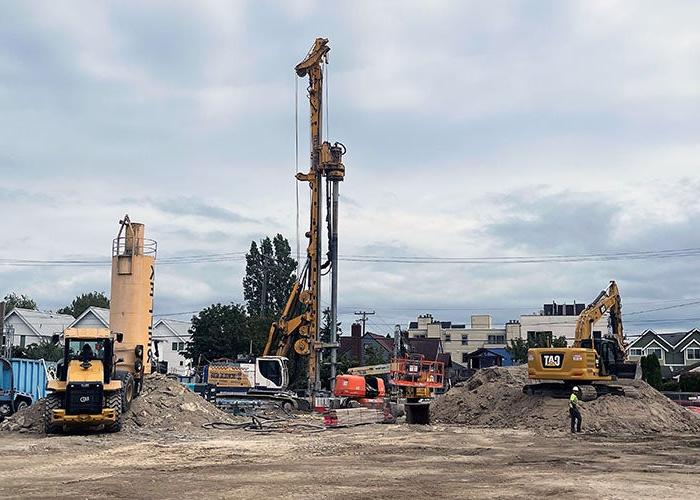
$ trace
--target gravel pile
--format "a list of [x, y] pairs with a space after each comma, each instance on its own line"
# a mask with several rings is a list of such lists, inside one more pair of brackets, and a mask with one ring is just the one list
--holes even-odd
[[[569, 426], [568, 403], [567, 399], [556, 399], [546, 396], [529, 396], [522, 393], [522, 387], [528, 382], [526, 366], [513, 367], [496, 367], [480, 370], [469, 380], [452, 388], [448, 393], [435, 399], [430, 405], [431, 422], [505, 428], [519, 428], [540, 431], [567, 430]], [[635, 398], [611, 395], [602, 396], [593, 401], [580, 403], [584, 432], [638, 434], [661, 432], [676, 433], [700, 433], [700, 417], [671, 401], [641, 380], [623, 382], [637, 388], [640, 397]]]
[[[206, 432], [201, 426], [205, 423], [213, 421], [235, 423], [248, 420], [232, 417], [198, 395], [186, 389], [183, 385], [160, 374], [153, 374], [146, 377], [141, 394], [132, 401], [131, 408], [124, 416], [122, 432], [131, 435], [169, 435], [180, 437], [199, 432]], [[42, 434], [43, 430], [43, 420], [44, 400], [39, 400], [34, 404], [5, 419], [0, 425], [0, 431]]]

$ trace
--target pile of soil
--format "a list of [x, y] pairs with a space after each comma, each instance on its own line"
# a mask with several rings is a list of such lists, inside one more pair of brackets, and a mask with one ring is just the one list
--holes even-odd
[[[521, 388], [528, 382], [526, 366], [513, 367], [493, 367], [478, 371], [471, 379], [454, 387], [430, 403], [431, 422], [492, 427], [529, 429], [538, 431], [569, 430], [568, 400], [542, 395], [524, 395]], [[580, 405], [584, 432], [607, 433], [642, 434], [659, 432], [678, 433], [685, 432], [700, 433], [700, 417], [673, 402], [641, 380], [623, 382], [637, 388], [639, 396], [634, 398], [614, 395], [606, 395]]]
[[0, 424], [0, 431], [5, 431], [25, 433], [43, 433], [43, 420], [44, 400], [42, 399], [27, 407], [9, 417], [5, 418]]
[[[157, 434], [167, 434], [175, 436], [185, 436], [202, 429], [202, 424], [213, 421], [235, 423], [242, 421], [227, 414], [177, 382], [159, 374], [153, 374], [146, 377], [141, 393], [132, 403], [130, 409], [124, 416], [122, 432], [133, 435], [142, 434], [146, 436]], [[40, 400], [30, 406], [5, 419], [0, 425], [0, 431], [43, 434], [43, 420], [44, 400]]]
[[220, 422], [236, 423], [242, 421], [220, 410], [213, 404], [207, 401], [200, 396], [190, 391], [181, 384], [161, 374], [152, 374], [146, 378], [140, 395], [132, 401], [131, 407], [124, 418], [123, 432], [134, 434], [171, 433], [177, 435], [187, 435], [201, 428], [202, 424], [215, 421]]

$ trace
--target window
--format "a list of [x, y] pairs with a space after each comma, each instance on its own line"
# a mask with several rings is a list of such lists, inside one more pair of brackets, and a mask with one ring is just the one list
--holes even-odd
[[173, 351], [177, 351], [178, 349], [178, 342], [172, 342], [172, 349]]
[[469, 353], [465, 353], [467, 352], [463, 353], [462, 354], [462, 362], [468, 362], [468, 359]]
[[179, 367], [180, 365], [182, 367], [184, 362], [182, 361], [180, 361], [179, 363]]
[[185, 350], [185, 342], [172, 342], [172, 350], [175, 351], [179, 352]]
[[25, 347], [26, 341], [26, 337], [25, 335], [21, 335], [20, 338], [20, 347]]
[[450, 342], [451, 340], [451, 334], [449, 333], [445, 333], [445, 340], [446, 342]]
[[662, 348], [653, 347], [652, 348], [648, 348], [646, 349], [647, 355], [651, 355], [652, 354], [656, 355], [658, 359], [662, 359]]
[[687, 359], [690, 360], [700, 360], [700, 348], [690, 348], [686, 350]]
[[464, 345], [468, 345], [468, 335], [463, 334], [461, 337], [461, 344]]
[[488, 335], [488, 343], [491, 344], [505, 344], [505, 335]]
[[632, 348], [631, 350], [630, 348], [629, 354], [632, 356], [643, 356], [643, 349], [637, 348]]
[[77, 339], [72, 339], [68, 341], [68, 354], [70, 359], [93, 360], [102, 360], [104, 356], [104, 340], [96, 339], [87, 339], [83, 340]]

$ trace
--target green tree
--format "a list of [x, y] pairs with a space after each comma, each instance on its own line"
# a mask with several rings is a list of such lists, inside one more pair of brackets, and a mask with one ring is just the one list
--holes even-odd
[[6, 295], [3, 299], [5, 303], [5, 314], [9, 313], [14, 307], [25, 309], [30, 309], [34, 310], [37, 309], [37, 305], [35, 301], [28, 296], [24, 294], [18, 294], [13, 292]]
[[91, 306], [103, 308], [109, 308], [111, 302], [104, 292], [92, 291], [94, 292], [84, 293], [76, 297], [69, 306], [64, 307], [58, 310], [57, 313], [70, 315], [76, 318], [78, 317]]
[[520, 338], [510, 339], [510, 345], [507, 346], [506, 349], [515, 363], [527, 363], [527, 352], [529, 347], [529, 343], [524, 339]]
[[262, 316], [271, 315], [276, 317], [282, 310], [287, 300], [292, 287], [297, 278], [295, 272], [297, 265], [296, 260], [291, 257], [291, 248], [287, 239], [278, 233], [273, 239], [266, 237], [258, 245], [255, 241], [251, 242], [250, 250], [246, 256], [246, 273], [243, 281], [244, 297], [250, 314], [258, 314]]
[[564, 336], [560, 336], [560, 337], [553, 339], [551, 345], [556, 348], [567, 347], [568, 343], [566, 337]]
[[661, 369], [658, 357], [654, 353], [641, 358], [642, 378], [644, 380], [650, 385], [656, 389], [660, 389], [662, 385]]
[[254, 353], [261, 353], [265, 339], [256, 333], [260, 328], [261, 318], [252, 318], [247, 315], [244, 306], [237, 304], [224, 305], [220, 304], [214, 304], [199, 312], [192, 320], [192, 339], [187, 345], [183, 355], [197, 363], [202, 356], [204, 362], [222, 357], [235, 358], [240, 354], [248, 354], [252, 340]]
[[63, 357], [63, 347], [59, 344], [55, 344], [46, 340], [42, 340], [37, 344], [30, 344], [26, 349], [26, 357], [32, 359], [43, 359], [46, 361], [55, 362], [59, 360]]

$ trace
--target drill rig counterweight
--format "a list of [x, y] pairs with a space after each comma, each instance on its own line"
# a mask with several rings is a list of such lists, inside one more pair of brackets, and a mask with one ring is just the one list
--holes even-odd
[[[296, 174], [296, 180], [308, 182], [311, 196], [309, 229], [305, 236], [309, 239], [306, 262], [298, 280], [293, 286], [287, 302], [278, 321], [272, 324], [264, 354], [288, 357], [292, 354], [307, 359], [308, 390], [313, 393], [320, 389], [319, 357], [321, 349], [335, 346], [335, 326], [337, 322], [337, 231], [338, 183], [344, 179], [345, 170], [341, 160], [346, 148], [342, 144], [323, 141], [322, 128], [323, 63], [327, 62], [327, 54], [330, 50], [327, 39], [317, 38], [306, 57], [294, 68], [299, 77], [308, 77], [309, 84], [307, 89], [310, 107], [311, 152], [309, 172]], [[323, 346], [319, 339], [320, 321], [321, 269], [328, 269], [332, 277], [331, 296], [331, 306], [332, 326], [331, 345]], [[326, 182], [328, 232], [329, 244], [327, 263], [322, 262], [323, 181], [324, 177]]]

